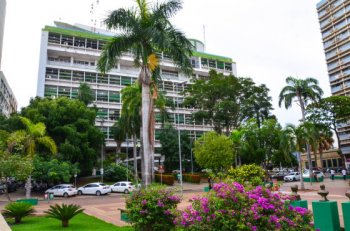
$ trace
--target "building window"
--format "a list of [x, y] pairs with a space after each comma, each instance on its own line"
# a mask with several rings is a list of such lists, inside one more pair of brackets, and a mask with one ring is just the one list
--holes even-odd
[[121, 85], [128, 86], [132, 85], [131, 84], [131, 78], [129, 77], [122, 77], [121, 80]]
[[305, 162], [306, 169], [309, 169], [309, 165], [308, 162]]
[[74, 42], [74, 46], [79, 47], [80, 47], [84, 48], [85, 46], [85, 38], [81, 38], [75, 37]]
[[73, 45], [73, 38], [72, 36], [62, 35], [62, 37], [61, 44], [71, 46]]
[[340, 157], [338, 160], [338, 166], [342, 166], [342, 159]]
[[60, 70], [59, 75], [59, 79], [62, 80], [66, 80], [70, 81], [72, 76], [72, 71], [62, 70]]
[[98, 77], [98, 83], [108, 84], [108, 75], [98, 74], [97, 79]]
[[337, 167], [338, 166], [337, 161], [337, 159], [332, 159], [333, 167]]
[[162, 70], [162, 78], [165, 78], [178, 79], [179, 75], [178, 76], [178, 72], [165, 70]]
[[120, 96], [119, 92], [111, 92], [110, 90], [109, 95], [109, 102], [120, 102]]
[[110, 77], [109, 84], [112, 85], [120, 85], [120, 76], [114, 76], [110, 75], [109, 79]]
[[326, 160], [323, 160], [323, 164], [322, 162], [323, 166], [322, 164], [323, 168], [324, 168], [328, 167], [327, 166]]
[[48, 68], [46, 70], [46, 74], [45, 78], [48, 79], [58, 79], [58, 69], [54, 69]]
[[92, 83], [96, 83], [96, 74], [94, 73], [85, 73], [85, 82]]
[[103, 46], [107, 43], [100, 41], [99, 41], [98, 45], [98, 49], [101, 50], [102, 50]]
[[71, 98], [73, 99], [77, 99], [79, 93], [79, 89], [77, 88], [72, 88]]
[[328, 159], [327, 162], [327, 167], [330, 168], [332, 167], [332, 163], [331, 159]]
[[59, 87], [58, 96], [62, 96], [70, 98], [70, 88], [68, 87]]
[[48, 85], [45, 86], [44, 95], [45, 97], [52, 96], [57, 96], [57, 86], [46, 86]]
[[97, 101], [107, 102], [108, 100], [108, 96], [107, 91], [99, 91], [98, 89], [97, 94]]
[[108, 116], [108, 112], [107, 109], [99, 108], [97, 113], [97, 117], [100, 118], [106, 118]]
[[72, 80], [75, 81], [80, 82], [84, 82], [84, 72], [73, 71], [73, 75]]
[[216, 68], [216, 62], [213, 60], [209, 60], [209, 67], [212, 68]]
[[120, 117], [120, 110], [114, 109], [109, 109], [109, 119], [115, 121]]
[[316, 162], [314, 161], [312, 161], [312, 167], [316, 167]]
[[50, 43], [60, 44], [60, 34], [49, 33], [48, 40], [49, 44]]
[[94, 40], [87, 39], [87, 48], [90, 49], [97, 49], [97, 42], [98, 41]]

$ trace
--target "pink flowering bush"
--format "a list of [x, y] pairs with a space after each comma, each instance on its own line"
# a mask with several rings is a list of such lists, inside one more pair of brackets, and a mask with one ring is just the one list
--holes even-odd
[[135, 193], [130, 197], [126, 195], [126, 207], [127, 211], [126, 213], [129, 219], [135, 228], [135, 230], [141, 230], [145, 231], [152, 230], [170, 230], [175, 227], [174, 221], [175, 217], [173, 212], [177, 207], [177, 205], [181, 202], [182, 198], [174, 193], [175, 188], [171, 189], [167, 189], [164, 187], [158, 186], [156, 187], [150, 187], [133, 192]]
[[312, 217], [311, 211], [298, 207], [294, 208], [290, 205], [287, 209], [288, 202], [285, 203], [284, 200], [295, 200], [295, 198], [291, 198], [285, 195], [272, 193], [267, 189], [259, 186], [253, 189], [245, 188], [234, 181], [233, 183], [220, 183], [214, 186], [212, 192], [205, 197], [195, 197], [191, 199], [192, 205], [184, 210], [178, 210], [176, 213], [176, 218], [174, 222], [178, 228], [186, 230], [257, 230], [314, 230], [313, 224], [311, 223]]

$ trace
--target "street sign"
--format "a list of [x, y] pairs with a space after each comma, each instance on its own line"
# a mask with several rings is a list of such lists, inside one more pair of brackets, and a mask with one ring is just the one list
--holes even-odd
[[100, 170], [101, 175], [103, 175], [103, 173], [104, 169], [102, 167]]
[[163, 165], [159, 165], [158, 168], [158, 172], [160, 173], [164, 173], [165, 171], [165, 166]]

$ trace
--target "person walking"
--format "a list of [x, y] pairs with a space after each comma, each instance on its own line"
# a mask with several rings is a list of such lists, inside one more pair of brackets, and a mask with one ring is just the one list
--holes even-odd
[[334, 180], [334, 176], [335, 172], [332, 168], [330, 171], [331, 172], [332, 180]]
[[344, 180], [345, 182], [346, 180], [346, 170], [344, 169], [343, 168], [342, 172]]
[[319, 181], [317, 175], [316, 171], [315, 173], [314, 171], [314, 178], [316, 181], [317, 183]]
[[211, 178], [209, 177], [208, 177], [209, 191], [209, 193], [212, 188], [211, 182]]
[[177, 175], [178, 179], [178, 183], [180, 183], [181, 177], [180, 173]]

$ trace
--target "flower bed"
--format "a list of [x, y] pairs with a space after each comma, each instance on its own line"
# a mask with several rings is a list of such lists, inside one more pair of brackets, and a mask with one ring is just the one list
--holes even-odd
[[164, 183], [168, 185], [173, 185], [175, 181], [174, 177], [171, 175], [167, 175], [155, 174], [155, 178], [156, 182], [161, 182], [161, 176], [162, 178], [162, 183]]
[[184, 210], [178, 210], [176, 213], [176, 218], [174, 222], [179, 229], [188, 230], [256, 230], [314, 230], [314, 226], [311, 222], [312, 218], [312, 212], [303, 208], [290, 206], [289, 202], [283, 202], [289, 199], [294, 202], [295, 198], [291, 198], [285, 195], [271, 193], [268, 189], [258, 186], [252, 189], [246, 189], [241, 185], [235, 182], [230, 183], [220, 183], [214, 186], [212, 191], [205, 197], [195, 197], [191, 199], [192, 205]]

